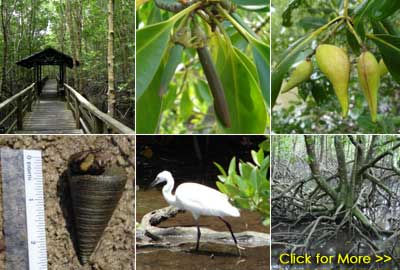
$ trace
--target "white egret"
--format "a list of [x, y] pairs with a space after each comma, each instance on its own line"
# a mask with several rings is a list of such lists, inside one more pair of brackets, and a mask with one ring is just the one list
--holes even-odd
[[227, 216], [236, 217], [240, 216], [239, 210], [230, 204], [228, 197], [224, 194], [212, 188], [196, 183], [184, 183], [179, 185], [176, 190], [174, 196], [172, 192], [174, 185], [174, 179], [172, 175], [169, 171], [163, 171], [157, 175], [156, 179], [151, 184], [152, 187], [158, 184], [166, 182], [162, 189], [163, 196], [168, 203], [170, 205], [182, 210], [187, 210], [192, 214], [197, 226], [197, 238], [196, 251], [198, 251], [201, 234], [198, 222], [198, 218], [203, 215], [206, 216], [215, 216], [225, 223], [229, 230], [237, 248], [239, 253], [243, 248], [239, 246], [232, 230], [231, 226], [223, 217]]

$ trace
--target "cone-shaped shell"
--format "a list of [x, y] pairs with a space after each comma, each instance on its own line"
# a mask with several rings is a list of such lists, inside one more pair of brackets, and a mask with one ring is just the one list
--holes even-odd
[[294, 68], [293, 72], [291, 74], [289, 79], [282, 89], [282, 93], [285, 93], [289, 91], [303, 82], [309, 79], [312, 74], [313, 70], [313, 66], [311, 60], [304, 60]]
[[110, 170], [101, 175], [69, 175], [69, 181], [74, 217], [75, 232], [77, 245], [77, 251], [80, 262], [83, 264], [87, 263], [92, 253], [95, 249], [122, 195], [127, 178], [125, 173], [121, 170]]
[[325, 44], [318, 46], [316, 52], [316, 58], [318, 65], [320, 69], [326, 76], [332, 84], [336, 95], [342, 108], [342, 115], [344, 118], [348, 116], [349, 105], [348, 90], [350, 75], [350, 62], [348, 57], [345, 51], [338, 47], [332, 45]]

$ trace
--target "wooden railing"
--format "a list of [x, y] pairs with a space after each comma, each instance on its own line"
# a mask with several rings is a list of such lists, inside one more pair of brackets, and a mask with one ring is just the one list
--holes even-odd
[[89, 133], [100, 134], [111, 132], [111, 133], [128, 134], [134, 134], [134, 130], [131, 129], [120, 122], [113, 118], [109, 115], [101, 111], [80, 94], [77, 91], [67, 84], [64, 84], [65, 88], [66, 98], [68, 106], [73, 112], [76, 123], [76, 128], [80, 129], [82, 128], [85, 133]]
[[0, 128], [1, 133], [12, 133], [15, 129], [19, 130], [23, 130], [23, 120], [26, 113], [32, 111], [32, 105], [38, 98], [36, 89], [35, 88], [35, 83], [33, 83], [18, 93], [4, 101], [0, 103], [0, 112], [2, 116], [0, 120]]

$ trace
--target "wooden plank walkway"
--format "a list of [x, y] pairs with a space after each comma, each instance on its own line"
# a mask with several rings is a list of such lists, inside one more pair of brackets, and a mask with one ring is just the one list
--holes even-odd
[[84, 132], [80, 129], [76, 129], [76, 125], [72, 111], [67, 108], [67, 104], [57, 93], [57, 84], [56, 80], [48, 80], [44, 86], [39, 101], [32, 106], [32, 112], [27, 113], [24, 119], [23, 130], [17, 131], [20, 134], [81, 134]]

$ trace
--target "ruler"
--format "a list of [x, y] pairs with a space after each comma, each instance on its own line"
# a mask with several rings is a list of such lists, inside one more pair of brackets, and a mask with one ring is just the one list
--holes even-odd
[[41, 151], [31, 150], [23, 150], [1, 149], [1, 161], [3, 196], [3, 205], [6, 263], [5, 261], [6, 269], [37, 270], [47, 270], [47, 256], [43, 186], [42, 163]]

